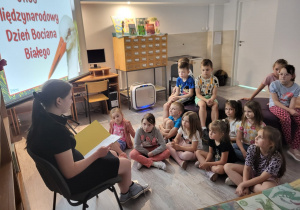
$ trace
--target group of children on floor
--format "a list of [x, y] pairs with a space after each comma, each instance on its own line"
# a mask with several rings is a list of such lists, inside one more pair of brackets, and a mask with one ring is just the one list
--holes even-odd
[[[216, 181], [219, 174], [228, 174], [225, 183], [229, 185], [237, 185], [236, 192], [239, 196], [248, 194], [252, 191], [257, 192], [278, 185], [280, 179], [284, 174], [286, 167], [285, 158], [282, 151], [282, 141], [281, 134], [277, 129], [265, 125], [259, 103], [253, 100], [248, 100], [243, 108], [240, 101], [227, 100], [225, 106], [226, 119], [218, 120], [218, 101], [216, 100], [218, 83], [218, 79], [212, 75], [213, 67], [212, 62], [208, 59], [204, 59], [201, 64], [202, 73], [194, 80], [189, 69], [189, 61], [185, 58], [178, 61], [178, 70], [179, 76], [173, 92], [168, 101], [164, 104], [163, 123], [156, 128], [154, 115], [150, 113], [145, 114], [141, 121], [141, 127], [134, 132], [130, 122], [124, 119], [124, 116], [119, 108], [114, 108], [111, 113], [110, 133], [122, 136], [119, 140], [110, 147], [122, 157], [126, 157], [125, 148], [132, 148], [131, 135], [134, 139], [134, 147], [128, 156], [137, 162], [137, 170], [144, 166], [149, 167], [153, 166], [166, 171], [166, 165], [163, 161], [171, 156], [179, 165], [182, 169], [186, 169], [188, 161], [196, 161], [195, 166], [203, 170], [211, 181]], [[300, 109], [295, 108], [296, 99], [299, 95], [300, 88], [295, 82], [295, 68], [284, 60], [280, 59], [273, 65], [273, 79], [266, 78], [262, 85], [268, 85], [271, 94], [269, 103], [270, 111], [280, 119], [284, 137], [290, 148], [287, 153], [300, 162]], [[189, 111], [184, 113], [184, 104], [193, 100], [199, 107], [199, 114]], [[206, 107], [211, 107], [211, 121], [207, 130], [206, 125]], [[291, 130], [291, 120], [295, 125], [295, 129]], [[208, 151], [204, 149], [204, 144], [208, 145]], [[249, 99], [253, 99], [258, 91]]]

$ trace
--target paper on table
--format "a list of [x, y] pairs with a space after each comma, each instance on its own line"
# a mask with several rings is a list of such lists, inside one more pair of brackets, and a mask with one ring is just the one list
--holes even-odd
[[110, 144], [116, 142], [119, 138], [120, 140], [120, 136], [112, 134], [110, 136], [105, 139], [99, 144], [84, 156], [86, 158], [93, 154], [96, 150], [103, 146], [108, 146]]

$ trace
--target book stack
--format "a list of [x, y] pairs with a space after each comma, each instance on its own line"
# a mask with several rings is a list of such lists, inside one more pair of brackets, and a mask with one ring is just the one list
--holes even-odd
[[202, 209], [209, 210], [216, 210], [220, 209], [233, 210], [251, 210], [255, 209], [276, 210], [300, 210], [300, 186], [293, 187], [286, 183], [281, 185], [265, 190], [260, 194], [259, 194], [235, 201], [231, 201], [226, 203], [219, 204], [212, 206], [204, 208]]

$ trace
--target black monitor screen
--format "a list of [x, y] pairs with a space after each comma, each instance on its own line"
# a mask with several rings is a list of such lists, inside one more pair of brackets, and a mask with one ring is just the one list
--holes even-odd
[[105, 56], [104, 49], [96, 49], [92, 50], [87, 50], [88, 62], [89, 63], [99, 63], [107, 61], [105, 60]]

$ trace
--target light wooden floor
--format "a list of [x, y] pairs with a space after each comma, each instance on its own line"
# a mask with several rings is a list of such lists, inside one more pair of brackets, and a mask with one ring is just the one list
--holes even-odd
[[[153, 168], [147, 169], [143, 167], [139, 171], [135, 169], [137, 164], [132, 161], [132, 180], [138, 180], [141, 184], [148, 183], [151, 187], [151, 191], [135, 200], [130, 201], [123, 206], [126, 209], [134, 210], [142, 209], [146, 210], [151, 209], [195, 209], [211, 205], [228, 200], [236, 198], [235, 192], [235, 188], [224, 184], [225, 176], [221, 177], [214, 183], [208, 180], [202, 171], [194, 167], [194, 163], [189, 163], [186, 171], [182, 170], [171, 158], [165, 161], [168, 169], [164, 171]], [[25, 144], [25, 138], [15, 144], [28, 198], [32, 210], [43, 210], [52, 209], [52, 202], [53, 196], [52, 192], [47, 189], [39, 175], [32, 160], [24, 150]], [[122, 109], [126, 119], [130, 120], [135, 130], [139, 127], [142, 116], [147, 112], [152, 112], [156, 117], [157, 125], [162, 122], [162, 105], [165, 103], [164, 94], [159, 93], [157, 103], [152, 109], [137, 112], [128, 110], [126, 100], [122, 105]], [[98, 209], [118, 209], [117, 203], [112, 192], [107, 190], [99, 195], [98, 199], [94, 198], [88, 202], [89, 210]], [[244, 97], [249, 97], [253, 91], [251, 90], [238, 87], [226, 87], [219, 88], [218, 94], [229, 99], [238, 99]], [[281, 182], [290, 182], [300, 178], [300, 172], [299, 163], [294, 160], [285, 153], [287, 162], [287, 171]], [[66, 200], [58, 196], [56, 210], [81, 209], [82, 207], [73, 207], [68, 204]], [[97, 113], [93, 113], [92, 120], [96, 119], [103, 124], [104, 127], [108, 129], [109, 125], [109, 116]], [[79, 116], [80, 125], [76, 129], [78, 132], [88, 124], [88, 120], [83, 113]], [[259, 95], [259, 97], [268, 97], [268, 94], [264, 92]], [[131, 152], [128, 149], [127, 153]]]

